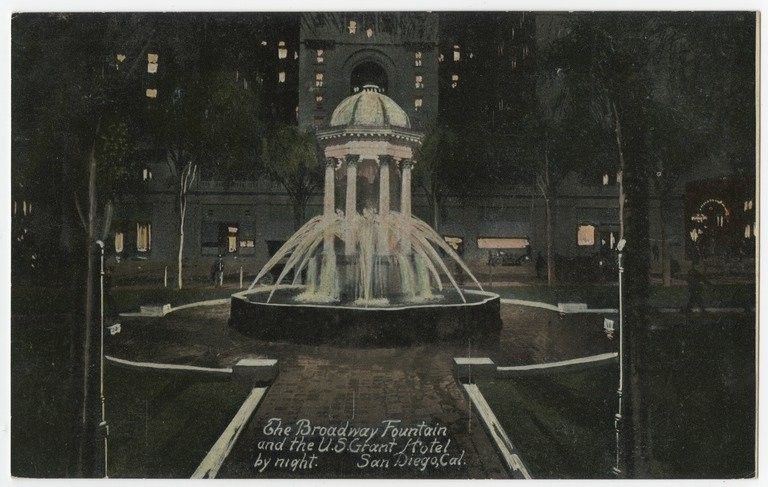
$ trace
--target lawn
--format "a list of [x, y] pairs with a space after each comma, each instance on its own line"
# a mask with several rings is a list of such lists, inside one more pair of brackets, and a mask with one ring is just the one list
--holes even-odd
[[515, 446], [520, 450], [522, 458], [535, 478], [598, 478], [609, 477], [615, 397], [617, 371], [615, 367], [603, 367], [587, 371], [524, 377], [513, 379], [478, 381], [478, 385]]
[[[69, 313], [70, 299], [63, 288], [38, 288], [13, 286], [12, 292], [11, 345], [11, 472], [15, 477], [74, 477], [70, 453], [75, 447], [73, 427], [69, 421], [78, 402], [71, 392], [73, 381], [79, 381], [69, 371], [71, 317]], [[238, 383], [144, 373], [109, 367], [106, 374], [108, 417], [111, 425], [112, 475], [131, 476], [189, 476], [233, 415], [247, 394]], [[136, 310], [140, 304], [160, 300], [177, 305], [198, 300], [229, 296], [234, 290], [210, 287], [178, 291], [170, 289], [116, 289], [113, 296], [120, 311]], [[152, 449], [144, 448], [146, 440]]]
[[[670, 326], [651, 332], [647, 362], [648, 373], [640, 390], [648, 406], [648, 447], [650, 454], [650, 476], [656, 478], [736, 478], [753, 476], [755, 471], [755, 366], [754, 317], [721, 315], [703, 317], [683, 323], [665, 323]], [[512, 379], [478, 381], [479, 386], [535, 477], [544, 478], [608, 477], [614, 445], [612, 434], [617, 368], [612, 364], [583, 371], [523, 377]]]
[[[241, 382], [175, 374], [164, 374], [133, 370], [107, 365], [105, 372], [108, 421], [110, 425], [110, 477], [189, 477], [231, 419], [247, 395], [247, 389]], [[76, 404], [70, 393], [70, 380], [63, 358], [67, 357], [64, 341], [48, 340], [48, 345], [37, 339], [33, 344], [26, 340], [15, 343], [13, 349], [11, 423], [12, 447], [12, 475], [24, 477], [65, 477], [74, 475], [69, 454], [75, 446], [72, 429], [64, 412]]]
[[109, 367], [107, 371], [107, 411], [110, 427], [109, 456], [111, 477], [188, 478], [195, 469], [235, 414], [247, 395], [248, 389], [244, 383], [230, 380], [206, 380], [205, 378], [122, 369], [118, 367]]

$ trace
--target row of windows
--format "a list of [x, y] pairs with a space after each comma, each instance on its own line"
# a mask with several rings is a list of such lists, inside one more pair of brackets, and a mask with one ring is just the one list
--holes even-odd
[[[203, 222], [201, 230], [201, 249], [204, 254], [238, 253], [253, 253], [255, 245], [254, 237], [242, 233], [239, 223], [225, 222]], [[512, 237], [478, 237], [477, 242], [478, 248], [523, 248], [530, 244], [528, 238]], [[151, 250], [152, 239], [151, 224], [147, 222], [136, 222], [135, 244], [136, 252], [145, 253]], [[577, 246], [595, 246], [597, 242], [597, 227], [592, 224], [583, 224], [578, 226], [577, 233]], [[601, 248], [614, 249], [618, 241], [618, 234], [613, 230], [604, 228], [599, 233]], [[114, 251], [119, 254], [126, 250], [126, 231], [121, 227], [114, 232]], [[745, 238], [750, 238], [754, 233], [751, 226], [747, 224], [744, 234]]]
[[13, 214], [16, 215], [20, 210], [24, 216], [32, 213], [32, 203], [22, 199], [20, 206], [17, 201], [13, 201]]
[[[151, 224], [147, 222], [136, 222], [135, 244], [136, 252], [145, 253], [151, 251]], [[125, 228], [117, 228], [114, 233], [114, 251], [118, 254], [123, 253], [126, 249], [126, 232]]]

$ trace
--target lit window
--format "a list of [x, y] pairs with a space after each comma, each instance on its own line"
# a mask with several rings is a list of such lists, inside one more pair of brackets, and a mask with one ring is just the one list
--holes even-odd
[[369, 26], [366, 30], [366, 34], [368, 38], [371, 38], [373, 35], [373, 29], [370, 27]]
[[278, 44], [278, 58], [281, 59], [285, 59], [287, 56], [287, 50], [286, 45], [284, 41], [279, 41]]
[[267, 41], [263, 40], [262, 39], [261, 44], [262, 46], [266, 46], [267, 45]]
[[27, 203], [24, 199], [22, 202], [22, 212], [24, 216], [26, 216], [28, 212], [28, 208]]
[[157, 89], [149, 88], [147, 89], [146, 90], [146, 96], [149, 98], [156, 98], [158, 93]]
[[453, 61], [455, 62], [459, 62], [460, 60], [460, 48], [458, 45], [454, 45], [453, 48]]
[[415, 58], [414, 63], [415, 66], [422, 66], [422, 52], [420, 51], [416, 51], [414, 54]]
[[744, 238], [748, 239], [751, 238], [751, 225], [747, 224], [745, 227], [744, 236]]
[[293, 55], [294, 60], [298, 59], [299, 55], [297, 51], [294, 51], [294, 57]]
[[357, 22], [354, 20], [350, 20], [348, 21], [348, 25], [347, 27], [350, 34], [355, 34], [356, 32], [357, 26]]
[[524, 46], [522, 50], [523, 58], [526, 58], [529, 54], [529, 50], [528, 46]]
[[316, 53], [316, 60], [318, 64], [322, 64], [324, 61], [324, 50], [322, 49], [318, 49]]
[[419, 74], [415, 76], [415, 88], [422, 88], [424, 87], [423, 82], [423, 76], [420, 74]]
[[122, 230], [118, 230], [115, 232], [114, 239], [114, 249], [116, 253], [122, 253], [124, 249], [124, 234]]
[[278, 82], [280, 83], [284, 83], [286, 80], [286, 74], [284, 71], [280, 71], [278, 74]]
[[595, 226], [588, 224], [586, 225], [581, 225], [578, 227], [577, 244], [580, 246], [593, 246], [595, 243]]
[[151, 224], [144, 222], [137, 222], [137, 231], [136, 250], [140, 252], [148, 252], [151, 247]]
[[227, 226], [227, 246], [228, 252], [232, 253], [237, 251], [237, 238], [238, 226]]
[[605, 186], [607, 186], [609, 182], [609, 176], [607, 173], [603, 175], [602, 180], [602, 184]]
[[240, 247], [243, 248], [253, 248], [254, 246], [254, 240], [252, 239], [247, 239], [245, 240], [241, 240], [240, 243]]
[[147, 72], [153, 74], [157, 72], [158, 66], [158, 54], [154, 53], [148, 53], [147, 56], [147, 61], [148, 63], [147, 68]]
[[451, 78], [452, 81], [451, 86], [452, 88], [456, 88], [458, 86], [458, 82], [459, 78], [458, 74], [453, 74]]
[[321, 95], [316, 95], [316, 103], [322, 103], [323, 99], [323, 96]]
[[414, 99], [414, 106], [415, 110], [419, 110], [420, 107], [422, 107], [423, 101], [421, 97], [417, 97], [415, 98]]
[[152, 172], [148, 168], [144, 168], [143, 171], [143, 179], [144, 181], [153, 179], [152, 178]]
[[315, 75], [315, 86], [317, 87], [321, 87], [323, 86], [323, 82], [324, 74], [321, 72], [316, 72]]
[[524, 237], [477, 237], [477, 247], [480, 249], [526, 249], [530, 244], [528, 238]]
[[752, 209], [753, 207], [753, 202], [752, 200], [748, 200], [744, 202], [744, 210], [745, 212]]
[[116, 56], [117, 61], [122, 63], [126, 58], [126, 55], [122, 53], [117, 53]]
[[444, 58], [443, 54], [441, 52], [438, 57], [438, 61], [441, 62], [443, 62]]

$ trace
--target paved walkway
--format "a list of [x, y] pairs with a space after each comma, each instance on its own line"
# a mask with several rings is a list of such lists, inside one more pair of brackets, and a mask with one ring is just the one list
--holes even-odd
[[[453, 378], [450, 360], [456, 356], [491, 356], [498, 365], [514, 365], [561, 360], [611, 351], [616, 346], [602, 332], [602, 317], [594, 315], [561, 315], [551, 311], [502, 305], [504, 327], [498, 338], [487, 343], [441, 343], [411, 347], [359, 349], [261, 342], [242, 335], [226, 327], [229, 309], [226, 305], [181, 310], [162, 318], [136, 318], [124, 321], [122, 334], [108, 339], [107, 352], [113, 356], [134, 360], [216, 367], [227, 367], [244, 357], [266, 357], [279, 359], [280, 373], [219, 473], [219, 477], [352, 477], [503, 478], [507, 475], [492, 445]], [[399, 420], [405, 425], [424, 424], [447, 427], [445, 438], [452, 440], [447, 452], [456, 456], [464, 451], [460, 466], [432, 467], [422, 471], [417, 467], [379, 469], [359, 469], [360, 455], [326, 455], [319, 459], [324, 464], [302, 470], [269, 469], [260, 474], [253, 466], [259, 452], [258, 441], [268, 439], [263, 433], [264, 424], [271, 418], [281, 418], [288, 422], [306, 419], [317, 425], [333, 425], [349, 420], [352, 425], [376, 426], [386, 419]]]

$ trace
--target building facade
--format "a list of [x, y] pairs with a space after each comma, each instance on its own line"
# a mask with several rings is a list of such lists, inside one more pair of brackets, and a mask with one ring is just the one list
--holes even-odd
[[[270, 33], [256, 48], [268, 69], [263, 76], [264, 91], [276, 119], [287, 120], [292, 111], [299, 126], [315, 131], [327, 127], [333, 110], [341, 100], [373, 84], [406, 111], [414, 129], [423, 131], [434, 125], [440, 116], [462, 117], [462, 99], [479, 100], [496, 123], [515, 123], [520, 106], [536, 96], [540, 86], [525, 73], [539, 44], [562, 33], [557, 18], [537, 18], [529, 14], [507, 15], [495, 23], [471, 22], [461, 25], [462, 16], [427, 13], [346, 13], [312, 13], [280, 18], [284, 27], [294, 21], [299, 29], [283, 36], [280, 29]], [[185, 226], [184, 260], [188, 275], [203, 278], [220, 255], [224, 256], [228, 271], [254, 276], [280, 244], [294, 232], [292, 204], [282, 187], [263, 178], [257, 181], [224, 182], [204, 179], [197, 182], [190, 193]], [[516, 185], [472, 195], [444, 195], [439, 232], [460, 245], [469, 264], [486, 264], [504, 250], [533, 257], [546, 251], [547, 222], [544, 201], [532, 186]], [[176, 196], [168, 186], [164, 163], [152, 166], [141, 193], [127, 198], [117, 207], [110, 249], [126, 269], [160, 280], [166, 268], [175, 269], [179, 238]], [[605, 175], [602, 180], [586, 182], [574, 176], [564, 182], [554, 203], [554, 251], [563, 258], [594, 262], [616, 246], [619, 230], [618, 191], [614, 175]], [[668, 238], [671, 257], [681, 263], [687, 260], [685, 185], [682, 181], [662, 213], [652, 198], [648, 229], [653, 243], [658, 246], [663, 232]], [[428, 198], [414, 187], [413, 214], [430, 222]], [[475, 76], [473, 66], [481, 63], [501, 66], [499, 78], [490, 80]], [[320, 191], [308, 201], [307, 217], [323, 213]], [[660, 263], [655, 259], [652, 267], [658, 271]]]

